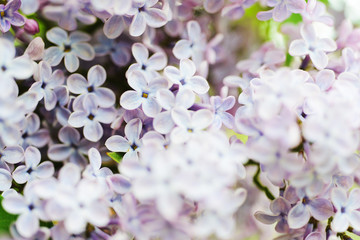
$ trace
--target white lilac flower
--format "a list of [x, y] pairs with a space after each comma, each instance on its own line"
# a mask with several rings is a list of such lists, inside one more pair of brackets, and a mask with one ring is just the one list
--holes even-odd
[[162, 89], [158, 91], [156, 97], [157, 101], [164, 110], [160, 113], [155, 116], [153, 122], [154, 129], [160, 133], [165, 134], [169, 133], [175, 125], [174, 121], [172, 120], [171, 113], [173, 109], [177, 108], [181, 108], [188, 109], [194, 104], [195, 100], [195, 95], [190, 89], [184, 88], [180, 88], [175, 97], [169, 89]]
[[82, 108], [76, 109], [70, 116], [68, 121], [71, 126], [77, 128], [84, 127], [83, 132], [86, 139], [93, 142], [97, 142], [103, 135], [103, 129], [100, 123], [109, 124], [115, 119], [116, 115], [116, 111], [114, 107], [104, 108], [100, 107], [98, 103], [98, 98], [94, 95], [90, 94], [86, 96], [82, 102]]
[[96, 98], [97, 103], [101, 107], [107, 108], [113, 106], [115, 102], [115, 94], [109, 89], [104, 87], [100, 87], [106, 80], [106, 72], [104, 68], [100, 65], [95, 65], [89, 69], [87, 76], [87, 80], [81, 75], [76, 73], [69, 76], [67, 80], [67, 85], [70, 92], [81, 95], [76, 99], [81, 99], [80, 102], [84, 100], [85, 96], [88, 94], [93, 94]]
[[0, 168], [0, 191], [5, 191], [11, 188], [12, 184], [12, 180], [11, 171], [10, 173], [9, 169], [2, 168], [2, 165]]
[[41, 159], [41, 155], [39, 150], [37, 148], [30, 146], [25, 150], [24, 155], [25, 161], [25, 165], [21, 165], [16, 168], [13, 173], [13, 178], [17, 183], [22, 184], [23, 184], [29, 181], [32, 181], [39, 178], [47, 178], [51, 177], [54, 173], [54, 167], [52, 162], [50, 161], [45, 161], [41, 163], [40, 164]]
[[293, 13], [300, 13], [305, 9], [306, 3], [304, 0], [267, 0], [267, 5], [270, 7], [275, 7], [272, 9], [267, 11], [259, 12], [256, 17], [260, 20], [264, 21], [268, 20], [272, 18], [276, 21], [281, 22], [288, 18]]
[[222, 100], [220, 96], [212, 96], [210, 99], [211, 104], [214, 112], [214, 121], [212, 126], [217, 129], [220, 129], [223, 124], [228, 128], [230, 128], [230, 129], [234, 127], [234, 116], [227, 112], [229, 110], [235, 105], [235, 97], [231, 96], [229, 96], [223, 99]]
[[298, 39], [291, 42], [289, 49], [289, 54], [293, 56], [304, 56], [308, 55], [316, 68], [320, 70], [325, 68], [328, 64], [328, 58], [326, 54], [327, 52], [331, 52], [335, 51], [337, 47], [336, 43], [332, 39], [328, 38], [318, 38], [315, 31], [314, 27], [310, 24], [304, 24], [301, 28], [301, 35], [303, 39]]
[[164, 26], [167, 22], [167, 17], [164, 11], [153, 6], [159, 1], [155, 0], [150, 1], [144, 0], [140, 0], [138, 1], [133, 1], [132, 6], [127, 13], [128, 15], [132, 15], [133, 17], [132, 21], [129, 28], [129, 32], [131, 36], [138, 36], [142, 35], [145, 31], [147, 26], [154, 28], [158, 28]]
[[175, 67], [171, 66], [167, 66], [164, 70], [164, 74], [173, 84], [177, 84], [181, 87], [185, 87], [190, 89], [196, 93], [199, 94], [205, 94], [209, 89], [209, 85], [205, 78], [201, 77], [202, 76], [195, 75], [196, 71], [196, 67], [193, 61], [192, 61], [188, 59], [182, 59], [181, 61], [180, 59], [180, 64], [179, 69]]
[[360, 201], [359, 203], [360, 195], [360, 189], [354, 188], [350, 193], [348, 197], [345, 189], [339, 188], [334, 188], [331, 193], [331, 199], [333, 204], [336, 209], [336, 212], [334, 216], [333, 220], [331, 224], [331, 229], [336, 232], [345, 232], [348, 228], [350, 226], [357, 230], [360, 229]]
[[66, 69], [70, 72], [76, 71], [79, 67], [79, 58], [83, 60], [88, 61], [92, 60], [95, 56], [95, 52], [92, 46], [86, 42], [92, 38], [88, 34], [77, 31], [73, 32], [68, 35], [66, 31], [58, 27], [55, 27], [46, 32], [46, 36], [49, 41], [57, 45], [48, 48], [45, 52], [44, 61], [46, 61], [52, 66], [56, 66], [60, 63], [63, 58], [65, 58], [65, 65]]
[[57, 97], [54, 90], [55, 88], [60, 86], [64, 83], [65, 79], [63, 72], [61, 70], [57, 70], [53, 72], [50, 66], [47, 62], [43, 61], [39, 63], [39, 72], [38, 81], [37, 81], [30, 87], [29, 91], [32, 91], [37, 93], [38, 97], [38, 101], [39, 101], [44, 98], [45, 108], [48, 111], [54, 109], [57, 102]]
[[155, 78], [149, 81], [146, 80], [146, 76], [141, 72], [135, 69], [130, 75], [128, 79], [128, 84], [135, 90], [129, 90], [125, 92], [121, 95], [120, 101], [120, 105], [124, 108], [128, 110], [133, 110], [141, 106], [144, 112], [147, 116], [152, 117], [156, 116], [161, 110], [161, 108], [157, 102], [155, 98], [157, 91], [168, 86], [167, 80], [162, 77]]
[[159, 75], [156, 71], [160, 71], [161, 70], [166, 66], [167, 62], [167, 56], [162, 52], [158, 52], [154, 53], [150, 58], [148, 49], [142, 44], [140, 43], [135, 43], [132, 47], [132, 53], [137, 62], [130, 65], [126, 73], [127, 78], [130, 78], [129, 77], [133, 71], [137, 70], [141, 71], [146, 75], [150, 77], [155, 77]]
[[131, 160], [133, 159], [137, 159], [138, 157], [138, 153], [140, 149], [142, 144], [140, 140], [140, 135], [142, 128], [142, 124], [141, 120], [137, 118], [137, 119], [130, 120], [125, 127], [125, 138], [121, 136], [117, 135], [112, 136], [105, 141], [105, 145], [110, 151], [117, 152], [125, 152], [125, 155], [123, 157], [123, 161]]
[[334, 21], [332, 17], [330, 15], [326, 14], [326, 8], [325, 4], [319, 1], [315, 0], [309, 0], [306, 5], [305, 9], [304, 10], [301, 14], [305, 22], [309, 23], [314, 22], [319, 22], [332, 26]]

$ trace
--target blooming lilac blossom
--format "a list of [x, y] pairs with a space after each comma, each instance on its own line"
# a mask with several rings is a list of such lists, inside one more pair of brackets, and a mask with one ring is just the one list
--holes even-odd
[[272, 18], [276, 21], [281, 22], [288, 18], [293, 13], [301, 13], [304, 9], [306, 5], [306, 2], [302, 0], [267, 0], [267, 5], [274, 8], [268, 11], [260, 12], [257, 14], [257, 18], [260, 20], [264, 21], [268, 20]]
[[1, 4], [0, 7], [0, 29], [3, 33], [8, 32], [12, 24], [13, 25], [18, 27], [25, 24], [25, 19], [22, 15], [17, 12], [20, 7], [22, 3], [21, 0], [12, 0], [5, 4], [7, 5]]

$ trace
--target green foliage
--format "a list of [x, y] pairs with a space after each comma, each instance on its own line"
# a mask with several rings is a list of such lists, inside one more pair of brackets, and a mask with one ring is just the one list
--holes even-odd
[[8, 213], [3, 209], [2, 204], [3, 197], [1, 195], [0, 197], [0, 234], [9, 233], [9, 231], [11, 223], [15, 221], [17, 217], [17, 215], [13, 215]]
[[107, 155], [113, 160], [118, 163], [120, 163], [122, 159], [122, 155], [120, 153], [114, 152], [107, 152]]

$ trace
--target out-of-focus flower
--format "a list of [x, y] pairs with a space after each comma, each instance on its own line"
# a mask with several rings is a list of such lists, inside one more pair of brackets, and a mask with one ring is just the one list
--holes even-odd
[[264, 21], [268, 20], [272, 18], [276, 21], [281, 22], [288, 18], [289, 18], [292, 13], [301, 13], [304, 9], [307, 3], [303, 0], [267, 0], [267, 5], [270, 7], [274, 7], [274, 8], [268, 11], [259, 12], [257, 15], [257, 19]]

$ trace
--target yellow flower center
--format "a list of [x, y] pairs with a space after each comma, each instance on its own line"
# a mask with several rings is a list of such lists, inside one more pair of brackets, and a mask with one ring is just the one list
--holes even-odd
[[4, 17], [5, 16], [5, 12], [3, 11], [1, 11], [0, 14], [1, 17]]

